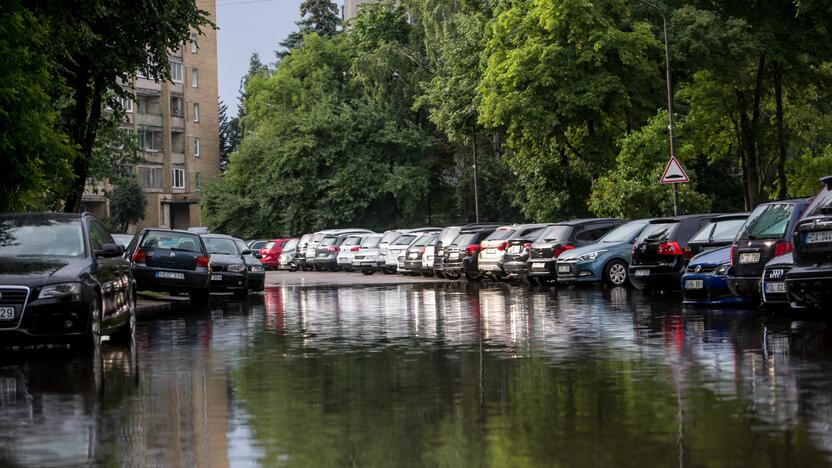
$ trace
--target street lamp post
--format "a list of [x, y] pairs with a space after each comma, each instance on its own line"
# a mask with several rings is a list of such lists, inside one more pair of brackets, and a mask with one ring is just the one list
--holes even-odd
[[[673, 101], [670, 57], [670, 53], [667, 28], [667, 20], [664, 11], [659, 7], [644, 0], [639, 0], [639, 2], [656, 10], [662, 18], [663, 24], [663, 35], [665, 50], [666, 72], [667, 103], [668, 113], [668, 126], [671, 157], [676, 158], [676, 142], [674, 132]], [[679, 193], [678, 182], [673, 184], [673, 207], [675, 216], [679, 214]]]

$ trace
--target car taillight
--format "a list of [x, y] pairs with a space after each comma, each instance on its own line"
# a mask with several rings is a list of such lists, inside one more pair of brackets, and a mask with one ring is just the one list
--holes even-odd
[[328, 246], [327, 251], [331, 253], [337, 252], [340, 252], [340, 247], [336, 246], [332, 246], [334, 247], [329, 247]]
[[682, 249], [677, 242], [673, 241], [674, 242], [665, 242], [659, 245], [657, 253], [660, 255], [666, 255], [670, 256], [683, 255]]
[[503, 243], [498, 246], [497, 245], [497, 250], [502, 251], [506, 250], [508, 246], [508, 242], [503, 242]]
[[631, 257], [634, 257], [635, 255], [636, 250], [636, 246], [637, 245], [633, 244], [630, 251]]
[[774, 255], [775, 257], [789, 253], [793, 251], [793, 243], [787, 241], [782, 240], [775, 243], [775, 251]]
[[565, 251], [570, 250], [574, 248], [574, 246], [568, 245], [560, 245], [554, 248], [553, 249], [553, 256], [556, 258]]
[[425, 247], [420, 247], [419, 249], [419, 253], [424, 254], [425, 250]]
[[359, 246], [355, 246], [357, 247], [352, 247], [350, 250], [350, 252], [359, 252], [360, 248]]
[[209, 257], [205, 256], [198, 256], [196, 259], [196, 263], [197, 267], [202, 267], [207, 268], [209, 265]]
[[475, 255], [480, 249], [480, 245], [478, 244], [471, 244], [466, 247], [466, 253], [469, 255]]
[[146, 255], [145, 251], [141, 249], [137, 249], [134, 253], [132, 257], [132, 261], [138, 263], [144, 263], [146, 260]]

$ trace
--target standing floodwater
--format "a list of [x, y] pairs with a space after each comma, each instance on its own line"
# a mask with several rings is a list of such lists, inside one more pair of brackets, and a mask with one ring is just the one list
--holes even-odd
[[89, 357], [60, 350], [29, 352], [6, 350], [0, 363], [0, 466], [99, 465], [122, 466], [558, 466], [700, 466], [704, 465], [793, 466], [827, 465], [832, 461], [832, 331], [826, 323], [812, 317], [772, 316], [740, 310], [710, 311], [680, 308], [677, 298], [647, 300], [628, 290], [576, 289], [557, 292], [459, 284], [439, 284], [337, 288], [282, 286], [243, 302], [218, 299], [207, 308], [148, 318], [140, 323], [135, 348], [106, 345], [100, 373], [91, 367]]

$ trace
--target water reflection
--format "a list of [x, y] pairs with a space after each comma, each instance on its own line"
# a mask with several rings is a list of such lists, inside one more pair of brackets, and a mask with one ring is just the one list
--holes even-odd
[[86, 464], [175, 466], [273, 465], [492, 466], [517, 465], [700, 465], [705, 464], [826, 465], [832, 460], [832, 350], [829, 326], [815, 317], [764, 316], [752, 311], [683, 309], [676, 298], [647, 298], [625, 289], [536, 290], [493, 285], [444, 284], [354, 288], [277, 287], [243, 302], [215, 300], [210, 307], [141, 321], [134, 351], [113, 345], [104, 348], [103, 387], [97, 385], [94, 368], [85, 357], [41, 353], [0, 360], [0, 461], [0, 465]]

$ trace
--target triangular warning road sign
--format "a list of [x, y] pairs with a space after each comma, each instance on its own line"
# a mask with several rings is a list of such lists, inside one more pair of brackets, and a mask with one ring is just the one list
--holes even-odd
[[663, 184], [683, 183], [689, 181], [688, 177], [675, 156], [672, 156], [665, 169], [660, 182]]

